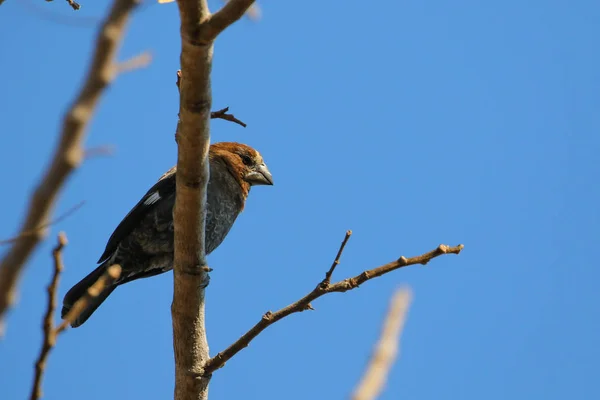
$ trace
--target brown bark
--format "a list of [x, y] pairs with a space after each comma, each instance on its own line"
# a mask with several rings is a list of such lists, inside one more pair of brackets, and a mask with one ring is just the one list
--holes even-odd
[[208, 152], [210, 141], [209, 124], [212, 104], [210, 75], [212, 66], [213, 42], [217, 35], [242, 16], [254, 0], [232, 0], [214, 15], [210, 14], [206, 0], [177, 0], [181, 21], [180, 35], [182, 40], [179, 120], [176, 135], [178, 146], [176, 200], [174, 214], [175, 229], [174, 282], [174, 293], [172, 307], [174, 353], [175, 357], [175, 400], [199, 400], [208, 398], [208, 385], [210, 378], [202, 373], [203, 364], [209, 359], [209, 353], [205, 325], [204, 287], [208, 284], [208, 279], [204, 241], [207, 184], [209, 179]]

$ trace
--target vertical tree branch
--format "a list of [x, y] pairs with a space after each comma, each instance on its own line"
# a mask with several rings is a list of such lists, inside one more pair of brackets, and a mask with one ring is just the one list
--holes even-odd
[[59, 279], [64, 267], [62, 256], [62, 250], [67, 243], [66, 235], [60, 231], [58, 238], [58, 242], [52, 253], [54, 261], [54, 269], [51, 281], [47, 287], [48, 301], [47, 309], [43, 321], [43, 339], [42, 348], [35, 364], [35, 372], [34, 379], [30, 396], [30, 400], [36, 400], [42, 397], [42, 390], [41, 385], [43, 374], [50, 351], [55, 345], [57, 336], [54, 327], [54, 314], [57, 303], [57, 295]]
[[193, 379], [193, 373], [200, 371], [202, 364], [210, 357], [205, 327], [204, 288], [208, 281], [207, 273], [203, 268], [206, 264], [204, 243], [207, 183], [209, 178], [208, 153], [210, 142], [209, 122], [212, 99], [210, 82], [213, 48], [212, 42], [200, 43], [196, 40], [200, 26], [210, 15], [206, 0], [178, 0], [181, 22], [182, 49], [180, 59], [181, 67], [179, 119], [176, 134], [178, 149], [176, 185], [176, 199], [174, 213], [174, 292], [172, 306], [173, 339], [175, 363], [175, 400], [207, 399], [209, 378]]
[[114, 62], [131, 12], [136, 4], [136, 0], [115, 0], [96, 38], [95, 51], [84, 85], [63, 120], [61, 136], [50, 165], [41, 180], [31, 198], [26, 216], [21, 226], [20, 232], [36, 232], [24, 236], [17, 240], [0, 262], [0, 328], [7, 310], [15, 302], [16, 286], [24, 265], [38, 244], [46, 234], [46, 230], [42, 228], [47, 222], [55, 205], [60, 191], [71, 174], [81, 163], [84, 153], [82, 145], [88, 125], [103, 91], [113, 80], [115, 76]]
[[120, 276], [121, 268], [119, 265], [112, 265], [107, 270], [88, 290], [86, 294], [75, 303], [73, 307], [65, 317], [65, 320], [57, 327], [55, 327], [54, 320], [54, 314], [57, 304], [57, 296], [59, 279], [64, 267], [62, 256], [62, 251], [67, 243], [66, 235], [60, 231], [58, 238], [58, 242], [52, 253], [54, 261], [54, 270], [51, 281], [47, 288], [48, 297], [47, 310], [43, 319], [43, 337], [42, 346], [35, 365], [35, 372], [29, 400], [39, 400], [42, 396], [42, 383], [47, 361], [51, 351], [56, 344], [58, 336], [76, 319], [94, 297], [98, 296], [104, 288], [111, 284]]
[[206, 0], [177, 0], [181, 21], [180, 31], [182, 43], [180, 59], [181, 67], [179, 120], [176, 135], [178, 146], [176, 185], [176, 199], [174, 213], [174, 292], [172, 305], [173, 335], [175, 362], [175, 400], [194, 400], [207, 399], [210, 376], [202, 376], [202, 366], [210, 358], [205, 327], [205, 316], [204, 289], [208, 283], [208, 278], [205, 254], [205, 231], [206, 193], [209, 176], [208, 152], [210, 143], [209, 125], [212, 101], [210, 75], [212, 66], [213, 42], [217, 35], [229, 25], [239, 19], [253, 2], [253, 0], [232, 0], [215, 14], [215, 23], [211, 25], [211, 16]]

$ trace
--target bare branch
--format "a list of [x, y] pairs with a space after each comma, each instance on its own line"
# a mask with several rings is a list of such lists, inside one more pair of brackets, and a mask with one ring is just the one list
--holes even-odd
[[204, 365], [203, 375], [209, 375], [217, 369], [223, 367], [225, 363], [245, 347], [264, 330], [276, 322], [294, 313], [301, 312], [308, 309], [312, 309], [311, 302], [316, 299], [326, 294], [336, 292], [343, 292], [357, 288], [361, 284], [367, 281], [403, 267], [416, 264], [426, 264], [432, 259], [444, 254], [459, 254], [464, 247], [463, 245], [452, 247], [441, 245], [438, 248], [422, 255], [409, 258], [402, 256], [397, 260], [373, 269], [365, 271], [358, 275], [332, 284], [327, 283], [327, 277], [316, 286], [314, 290], [296, 302], [273, 313], [270, 311], [264, 314], [261, 320], [229, 347], [212, 358]]
[[178, 80], [180, 96], [179, 119], [176, 131], [178, 150], [176, 185], [176, 197], [174, 211], [174, 291], [171, 309], [172, 315], [175, 362], [175, 400], [207, 399], [210, 376], [205, 374], [198, 379], [203, 364], [210, 358], [205, 326], [205, 288], [209, 281], [205, 250], [206, 200], [209, 171], [208, 154], [210, 142], [209, 120], [211, 116], [212, 95], [210, 78], [213, 52], [213, 42], [217, 35], [233, 22], [241, 17], [251, 4], [252, 0], [232, 0], [212, 17], [208, 8], [207, 0], [177, 0], [181, 21], [181, 73]]
[[203, 43], [198, 40], [198, 31], [210, 15], [206, 0], [177, 0], [181, 21], [182, 48], [180, 57], [181, 72], [178, 76], [180, 98], [179, 119], [175, 135], [178, 146], [176, 185], [176, 198], [174, 210], [174, 289], [172, 307], [173, 341], [175, 361], [175, 400], [208, 400], [208, 385], [210, 378], [196, 379], [191, 375], [210, 357], [205, 327], [205, 288], [208, 283], [208, 274], [203, 267], [207, 266], [205, 255], [205, 231], [206, 195], [209, 176], [208, 153], [210, 142], [209, 122], [212, 99], [210, 76], [213, 50], [212, 43]]
[[0, 240], [0, 246], [12, 243], [24, 237], [31, 235], [37, 234], [41, 230], [45, 229], [62, 221], [67, 218], [74, 213], [85, 204], [85, 201], [81, 201], [81, 202], [72, 207], [64, 213], [55, 219], [33, 230], [20, 233], [19, 235], [8, 239]]
[[146, 67], [151, 63], [152, 59], [152, 55], [148, 50], [131, 58], [125, 61], [117, 63], [115, 67], [117, 74], [121, 74], [132, 71], [138, 69]]
[[[249, 19], [256, 21], [261, 18], [261, 10], [259, 6], [255, 3], [254, 2], [247, 10], [245, 14]], [[222, 0], [226, 2], [230, 0]]]
[[[73, 0], [66, 0], [69, 5], [70, 5], [73, 10], [79, 10], [81, 8], [80, 4], [79, 4]], [[46, 2], [51, 2], [54, 0], [46, 0]]]
[[240, 125], [245, 128], [248, 125], [238, 119], [232, 114], [228, 114], [227, 111], [229, 111], [229, 107], [226, 107], [222, 109], [214, 112], [211, 112], [211, 119], [221, 119], [236, 123]]
[[[78, 10], [82, 7], [78, 3], [72, 0], [66, 0], [69, 5], [74, 9], [72, 10]], [[52, 0], [48, 0], [46, 1], [50, 1]]]
[[111, 156], [113, 155], [115, 151], [115, 147], [112, 145], [103, 145], [99, 146], [96, 146], [85, 150], [84, 153], [84, 158], [86, 159], [90, 159], [95, 157], [106, 156]]
[[206, 24], [204, 24], [201, 34], [201, 42], [206, 43], [211, 42], [224, 30], [242, 17], [254, 3], [254, 0], [229, 0], [221, 9], [212, 15]]
[[[222, 119], [239, 124], [243, 127], [245, 127], [248, 125], [238, 119], [232, 114], [228, 114], [229, 108], [230, 107], [226, 107], [222, 109], [217, 111], [212, 111], [210, 115], [210, 119]], [[181, 77], [182, 77], [181, 70], [177, 70], [177, 77], [176, 84], [179, 90], [180, 89]]]
[[35, 234], [28, 235], [17, 241], [0, 262], [0, 325], [8, 308], [14, 303], [17, 282], [27, 260], [46, 233], [44, 229], [38, 229], [47, 223], [57, 200], [58, 194], [69, 176], [81, 163], [84, 153], [82, 146], [86, 131], [100, 97], [106, 87], [111, 83], [115, 76], [114, 60], [122, 39], [131, 12], [137, 3], [137, 0], [115, 0], [96, 38], [95, 53], [84, 84], [76, 99], [64, 118], [60, 141], [55, 150], [51, 163], [31, 198], [26, 216], [19, 232], [37, 231]]
[[65, 319], [56, 329], [54, 322], [54, 314], [57, 304], [57, 294], [60, 275], [64, 269], [62, 254], [62, 250], [67, 243], [67, 239], [65, 233], [61, 232], [58, 237], [58, 244], [53, 250], [54, 268], [54, 272], [50, 283], [47, 289], [48, 297], [48, 306], [43, 321], [43, 340], [41, 350], [35, 365], [35, 372], [34, 379], [30, 396], [30, 400], [36, 400], [42, 397], [42, 380], [49, 354], [55, 345], [59, 334], [67, 328], [71, 322], [75, 320], [93, 298], [99, 295], [105, 287], [109, 285], [120, 276], [121, 268], [119, 265], [114, 265], [108, 268], [106, 272], [89, 288], [87, 294], [76, 302], [73, 307], [65, 317]]
[[32, 389], [30, 396], [30, 400], [36, 400], [42, 397], [42, 391], [41, 386], [43, 374], [48, 356], [51, 350], [54, 346], [56, 342], [56, 333], [54, 329], [54, 314], [57, 304], [57, 295], [59, 278], [64, 268], [62, 257], [62, 250], [67, 243], [67, 237], [62, 231], [58, 236], [58, 243], [53, 251], [54, 267], [53, 275], [50, 283], [47, 289], [48, 297], [48, 304], [46, 313], [43, 320], [43, 330], [44, 334], [43, 339], [42, 348], [35, 364], [35, 374]]
[[336, 267], [339, 265], [341, 256], [346, 245], [348, 241], [352, 234], [352, 230], [348, 230], [341, 244], [337, 254], [332, 265], [329, 270], [326, 274], [326, 276], [323, 282], [322, 283], [326, 285], [330, 285], [331, 277]]
[[392, 365], [397, 355], [400, 336], [405, 322], [412, 295], [410, 289], [406, 288], [397, 290], [391, 300], [388, 313], [385, 319], [380, 338], [373, 353], [372, 357], [360, 382], [352, 397], [352, 400], [372, 400], [378, 397], [383, 388]]

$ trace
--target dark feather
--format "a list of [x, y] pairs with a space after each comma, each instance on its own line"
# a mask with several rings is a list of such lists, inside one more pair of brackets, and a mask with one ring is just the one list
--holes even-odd
[[[70, 289], [65, 296], [63, 302], [63, 307], [61, 311], [61, 318], [64, 318], [71, 309], [77, 300], [86, 295], [87, 291], [105, 272], [108, 265], [105, 263], [98, 267]], [[77, 327], [84, 323], [91, 315], [116, 288], [116, 284], [108, 287], [101, 293], [97, 296], [91, 299], [87, 306], [79, 316], [75, 320], [72, 324], [73, 327]]]
[[[142, 198], [124, 218], [119, 224], [109, 239], [102, 255], [97, 262], [100, 263], [108, 259], [116, 250], [120, 242], [136, 228], [140, 222], [151, 210], [155, 208], [158, 202], [170, 195], [175, 193], [176, 188], [175, 171], [175, 166], [161, 177], [159, 181], [153, 186], [147, 192]], [[148, 199], [156, 195], [160, 196], [158, 200], [147, 204]]]

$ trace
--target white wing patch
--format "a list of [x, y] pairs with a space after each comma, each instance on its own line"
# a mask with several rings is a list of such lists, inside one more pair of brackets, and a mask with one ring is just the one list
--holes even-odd
[[144, 202], [143, 204], [148, 206], [153, 204], [160, 200], [161, 198], [158, 192], [159, 191], [156, 191], [150, 195]]

